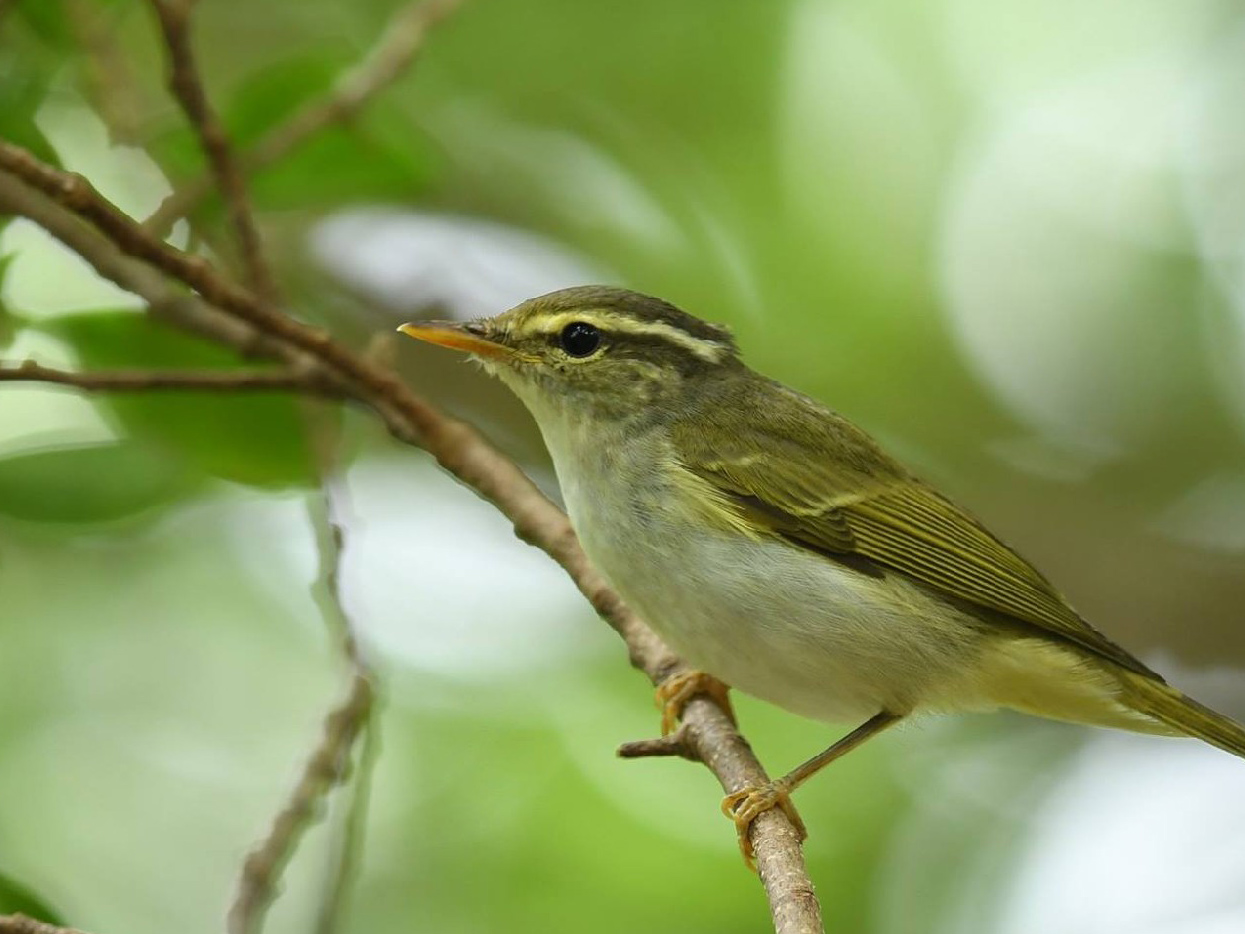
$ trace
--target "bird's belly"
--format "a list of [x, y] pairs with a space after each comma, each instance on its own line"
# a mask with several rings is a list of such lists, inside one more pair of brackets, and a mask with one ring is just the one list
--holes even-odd
[[978, 640], [972, 622], [948, 605], [895, 574], [875, 578], [779, 540], [761, 540], [658, 521], [629, 529], [627, 523], [604, 526], [604, 533], [581, 535], [588, 554], [625, 599], [691, 664], [739, 689], [796, 713], [831, 722], [858, 721], [884, 710], [905, 714], [935, 695], [969, 666]]

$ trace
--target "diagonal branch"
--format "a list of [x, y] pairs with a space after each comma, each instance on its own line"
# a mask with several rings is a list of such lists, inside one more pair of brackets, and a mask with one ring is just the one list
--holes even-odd
[[315, 934], [334, 934], [341, 926], [349, 891], [355, 880], [360, 868], [370, 806], [373, 776], [381, 748], [379, 717], [375, 714], [364, 724], [357, 759], [354, 766], [349, 800], [346, 805], [344, 819], [331, 845], [330, 862], [315, 925]]
[[167, 48], [170, 68], [169, 86], [198, 135], [218, 186], [222, 192], [237, 239], [246, 278], [257, 294], [272, 302], [278, 295], [275, 283], [264, 259], [262, 246], [242, 175], [236, 163], [229, 140], [219, 117], [207, 99], [190, 38], [190, 0], [151, 0], [162, 30]]
[[[321, 497], [308, 505], [320, 557], [320, 577], [315, 586], [326, 622], [337, 640], [343, 656], [356, 673], [376, 681], [365, 656], [358, 627], [346, 608], [341, 591], [341, 572], [345, 535], [340, 505], [345, 493], [335, 477], [337, 434], [313, 411], [309, 417], [317, 440]], [[367, 716], [360, 729], [359, 750], [348, 800], [331, 846], [329, 870], [317, 914], [316, 930], [322, 934], [332, 934], [342, 917], [346, 897], [361, 859], [374, 768], [380, 750], [378, 704], [374, 703], [366, 712]]]
[[75, 929], [61, 927], [34, 919], [22, 914], [0, 915], [0, 934], [82, 934], [84, 933]]
[[[280, 160], [307, 140], [333, 123], [350, 121], [375, 96], [399, 78], [415, 61], [430, 30], [457, 9], [464, 0], [417, 0], [406, 4], [392, 17], [379, 40], [360, 62], [343, 73], [324, 97], [311, 101], [283, 122], [271, 128], [250, 150], [239, 155], [239, 165], [248, 174]], [[151, 233], [163, 239], [175, 222], [192, 211], [213, 189], [211, 176], [202, 175], [185, 183], [169, 194], [143, 225]]]
[[373, 764], [377, 750], [377, 694], [375, 675], [364, 654], [359, 633], [341, 598], [341, 564], [345, 538], [343, 527], [338, 519], [333, 474], [337, 438], [335, 427], [320, 409], [307, 405], [306, 418], [314, 446], [320, 483], [320, 496], [308, 502], [308, 511], [319, 557], [319, 573], [311, 588], [329, 630], [352, 672], [351, 693], [346, 703], [329, 715], [322, 738], [291, 795], [266, 836], [245, 860], [233, 903], [227, 917], [227, 934], [248, 934], [261, 929], [269, 907], [276, 897], [281, 876], [305, 832], [320, 816], [324, 799], [348, 778], [351, 758], [356, 745], [363, 744], [345, 817], [348, 849], [338, 849], [336, 871], [330, 883], [322, 917], [335, 919], [349, 882], [355, 854], [353, 844], [361, 839]]
[[267, 835], [245, 859], [237, 893], [227, 918], [227, 931], [231, 934], [246, 934], [257, 929], [276, 893], [277, 881], [303, 836], [314, 822], [322, 801], [347, 776], [350, 754], [361, 731], [369, 720], [376, 699], [369, 676], [357, 672], [352, 679], [348, 696], [325, 718], [321, 739], [309, 758], [286, 804], [274, 819]]
[[[272, 310], [249, 293], [228, 282], [206, 262], [160, 243], [99, 195], [86, 181], [44, 165], [20, 148], [0, 142], [0, 209], [12, 210], [40, 223], [104, 275], [150, 302], [169, 302], [168, 285], [135, 274], [120, 253], [148, 261], [197, 291], [204, 301], [229, 314], [220, 320], [198, 316], [200, 331], [244, 325], [259, 347], [281, 359], [320, 367], [332, 379], [346, 386], [352, 396], [377, 411], [396, 438], [422, 446], [446, 469], [510, 518], [517, 536], [543, 550], [562, 566], [601, 617], [625, 639], [632, 664], [658, 685], [683, 668], [680, 661], [613, 592], [586, 558], [565, 515], [544, 496], [516, 466], [467, 425], [446, 416], [414, 394], [397, 377], [333, 340], [325, 333]], [[762, 813], [751, 826], [751, 839], [778, 934], [822, 931], [820, 909], [806, 870], [796, 830], [780, 809]], [[768, 781], [766, 773], [727, 715], [711, 700], [697, 696], [686, 706], [683, 719], [688, 748], [711, 770], [727, 793]], [[62, 205], [98, 229], [66, 223]], [[48, 195], [42, 199], [19, 183], [19, 179]]]
[[254, 391], [295, 392], [339, 398], [341, 390], [313, 374], [306, 375], [277, 370], [243, 371], [197, 370], [120, 370], [100, 372], [78, 372], [48, 368], [30, 359], [16, 365], [0, 365], [0, 382], [36, 382], [62, 384], [90, 391], [128, 391], [183, 390], [232, 393]]

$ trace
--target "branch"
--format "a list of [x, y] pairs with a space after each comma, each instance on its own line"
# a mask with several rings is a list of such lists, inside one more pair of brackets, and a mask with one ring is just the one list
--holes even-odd
[[[307, 354], [261, 333], [250, 325], [204, 302], [149, 265], [126, 256], [111, 240], [79, 214], [49, 198], [0, 166], [0, 212], [30, 218], [83, 259], [102, 277], [145, 300], [153, 317], [232, 348], [242, 357], [276, 360], [285, 364], [294, 372], [307, 374], [325, 382], [344, 395], [347, 389], [344, 383]], [[10, 147], [0, 139], [0, 163], [10, 156]]]
[[266, 837], [244, 863], [234, 902], [227, 916], [228, 934], [244, 934], [261, 929], [268, 908], [278, 893], [280, 877], [304, 834], [319, 816], [321, 802], [346, 778], [351, 754], [360, 736], [366, 743], [354, 781], [355, 791], [347, 811], [346, 848], [339, 849], [336, 869], [320, 918], [335, 920], [348, 885], [355, 843], [362, 838], [362, 826], [376, 748], [374, 673], [364, 657], [357, 630], [341, 599], [340, 574], [344, 540], [343, 528], [337, 519], [332, 481], [335, 438], [314, 409], [306, 413], [316, 452], [321, 494], [318, 502], [309, 502], [308, 510], [319, 556], [319, 573], [311, 588], [328, 627], [352, 671], [352, 689], [349, 699], [327, 717], [323, 738], [304, 769], [304, 773]]
[[0, 934], [84, 934], [77, 929], [65, 928], [39, 921], [22, 914], [0, 915]]
[[[149, 295], [132, 286], [149, 284], [123, 265], [121, 278], [108, 273], [117, 270], [118, 251], [147, 260], [198, 291], [204, 300], [251, 326], [245, 331], [280, 358], [318, 367], [348, 388], [350, 395], [375, 409], [398, 439], [424, 447], [441, 466], [494, 505], [512, 521], [516, 536], [546, 552], [565, 569], [596, 611], [626, 641], [631, 663], [658, 685], [683, 668], [679, 660], [614, 593], [587, 560], [565, 515], [511, 462], [468, 425], [448, 417], [411, 392], [396, 376], [358, 355], [323, 332], [281, 314], [223, 278], [204, 261], [161, 243], [101, 197], [85, 180], [43, 165], [22, 149], [0, 141], [0, 168], [27, 182], [98, 227], [109, 239], [69, 226], [46, 199], [41, 202], [0, 186], [0, 201], [42, 225], [93, 264], [100, 273], [149, 300], [167, 297], [167, 284]], [[751, 840], [778, 934], [822, 931], [820, 909], [806, 870], [796, 830], [779, 808], [762, 813], [751, 826]], [[727, 715], [712, 700], [696, 697], [686, 706], [683, 719], [688, 747], [711, 770], [727, 793], [768, 781], [768, 776]]]
[[282, 371], [160, 370], [122, 370], [102, 372], [77, 372], [48, 368], [32, 360], [27, 360], [17, 365], [0, 365], [0, 382], [27, 381], [68, 385], [89, 391], [129, 391], [184, 390], [231, 393], [253, 391], [285, 391], [340, 398], [341, 390], [311, 374], [305, 375]]
[[[344, 493], [336, 481], [337, 433], [312, 411], [312, 428], [317, 444], [321, 498], [308, 504], [320, 559], [320, 576], [313, 590], [321, 597], [322, 612], [346, 660], [359, 675], [375, 679], [364, 654], [358, 628], [345, 606], [341, 591], [341, 566], [345, 545], [345, 534], [339, 506]], [[371, 784], [380, 750], [378, 710], [374, 704], [361, 728], [360, 747], [349, 799], [331, 845], [329, 867], [317, 914], [316, 929], [319, 934], [333, 934], [342, 918], [343, 910], [361, 858], [370, 801]]]
[[142, 116], [145, 103], [134, 81], [131, 60], [117, 42], [118, 20], [113, 10], [95, 0], [67, 0], [65, 17], [81, 51], [83, 82], [91, 102], [106, 126], [111, 140], [116, 144], [138, 146], [143, 143]]
[[381, 748], [379, 718], [374, 714], [363, 726], [358, 757], [354, 770], [351, 798], [347, 805], [345, 818], [337, 838], [333, 841], [330, 866], [315, 925], [315, 934], [332, 934], [339, 929], [348, 892], [354, 882], [361, 862], [371, 797], [372, 780]]
[[227, 917], [227, 931], [231, 934], [243, 934], [256, 929], [277, 893], [277, 881], [302, 837], [316, 819], [323, 800], [346, 776], [350, 753], [363, 726], [369, 719], [375, 697], [369, 678], [357, 673], [353, 678], [348, 697], [325, 718], [321, 740], [309, 758], [287, 803], [275, 818], [265, 839], [249, 854], [244, 862], [238, 890]]
[[[375, 96], [399, 78], [415, 61], [430, 30], [457, 9], [464, 0], [416, 0], [405, 5], [392, 17], [378, 41], [359, 63], [342, 73], [324, 97], [310, 102], [263, 135], [250, 151], [240, 154], [238, 161], [242, 169], [249, 174], [280, 160], [332, 123], [349, 121]], [[143, 225], [148, 232], [163, 238], [177, 220], [187, 215], [212, 191], [213, 183], [210, 176], [204, 174], [185, 183], [169, 194]]]
[[222, 192], [237, 239], [247, 280], [257, 293], [269, 300], [275, 300], [277, 292], [275, 283], [264, 259], [262, 246], [243, 179], [222, 123], [207, 99], [190, 39], [189, 25], [191, 0], [151, 0], [163, 33], [168, 52], [170, 69], [169, 86], [198, 135], [218, 186]]
[[700, 761], [698, 753], [688, 744], [685, 726], [681, 725], [675, 732], [659, 737], [622, 743], [615, 753], [621, 758], [630, 759], [656, 757], [679, 757], [692, 761]]

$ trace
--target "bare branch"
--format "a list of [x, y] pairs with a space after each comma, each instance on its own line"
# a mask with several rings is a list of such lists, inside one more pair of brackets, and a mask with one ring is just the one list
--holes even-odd
[[254, 219], [243, 178], [234, 158], [229, 140], [222, 123], [206, 96], [190, 38], [190, 2], [186, 0], [151, 0], [161, 26], [168, 52], [170, 71], [169, 86], [198, 135], [218, 186], [222, 192], [237, 239], [247, 280], [255, 291], [268, 301], [275, 301], [278, 294], [275, 283], [264, 259], [262, 244]]
[[[208, 304], [179, 286], [175, 281], [151, 266], [126, 255], [96, 222], [100, 220], [74, 211], [62, 202], [71, 194], [67, 190], [58, 201], [44, 194], [42, 185], [32, 185], [18, 175], [6, 172], [2, 164], [11, 154], [11, 148], [0, 139], [0, 212], [26, 217], [38, 224], [91, 265], [100, 276], [141, 297], [154, 317], [233, 348], [243, 357], [271, 359], [285, 363], [292, 371], [312, 375], [346, 394], [346, 385], [309, 355], [284, 342], [268, 337], [249, 324]], [[43, 177], [41, 181], [55, 186], [60, 183], [53, 177]], [[36, 163], [30, 163], [29, 171], [42, 171]], [[30, 156], [23, 150], [17, 150], [23, 160]]]
[[244, 863], [234, 903], [227, 917], [228, 934], [246, 934], [261, 929], [266, 911], [276, 896], [281, 875], [306, 830], [319, 816], [319, 804], [345, 778], [356, 741], [363, 736], [365, 749], [354, 777], [354, 790], [346, 814], [348, 847], [337, 847], [337, 865], [320, 918], [336, 918], [353, 869], [354, 844], [362, 839], [360, 808], [365, 812], [376, 747], [376, 698], [374, 673], [364, 657], [359, 636], [342, 600], [340, 585], [344, 532], [337, 518], [333, 481], [336, 438], [315, 410], [308, 410], [307, 417], [316, 452], [321, 495], [307, 504], [319, 558], [319, 571], [311, 589], [327, 625], [352, 671], [352, 697], [328, 717], [323, 739], [265, 840]]
[[319, 576], [312, 588], [330, 633], [337, 641], [344, 658], [352, 668], [368, 673], [369, 667], [363, 655], [358, 632], [343, 604], [340, 587], [341, 561], [344, 545], [344, 531], [337, 514], [329, 454], [322, 449], [319, 453], [319, 470], [321, 477], [321, 494], [317, 501], [309, 502], [308, 512], [315, 535], [319, 562]]
[[360, 869], [369, 811], [373, 776], [381, 748], [380, 731], [380, 719], [374, 706], [372, 715], [364, 725], [359, 744], [360, 748], [351, 783], [351, 796], [346, 806], [346, 814], [333, 843], [328, 874], [315, 925], [316, 934], [332, 934], [339, 929], [348, 894]]
[[[161, 243], [105, 200], [86, 181], [43, 164], [22, 149], [0, 141], [0, 168], [28, 182], [99, 228], [112, 244], [85, 236], [43, 204], [0, 186], [0, 202], [40, 222], [50, 219], [49, 231], [80, 252], [104, 275], [128, 289], [127, 282], [150, 289], [150, 283], [136, 280], [131, 268], [117, 264], [117, 250], [150, 262], [196, 290], [204, 300], [244, 323], [268, 351], [284, 360], [322, 367], [329, 377], [342, 383], [354, 398], [376, 409], [396, 438], [424, 447], [440, 465], [508, 516], [518, 537], [542, 549], [564, 568], [600, 616], [625, 639], [632, 664], [658, 685], [683, 668], [681, 662], [622, 601], [587, 560], [565, 515], [513, 464], [470, 427], [443, 414], [413, 393], [393, 374], [353, 352], [322, 331], [285, 316], [221, 276], [207, 262]], [[761, 813], [749, 831], [778, 934], [822, 931], [820, 910], [806, 870], [797, 832], [781, 809]], [[694, 697], [682, 714], [688, 745], [729, 793], [768, 781], [768, 776], [726, 713], [710, 699]]]
[[308, 760], [289, 800], [274, 820], [266, 837], [246, 858], [235, 899], [227, 918], [228, 934], [245, 934], [257, 930], [268, 907], [277, 894], [277, 884], [283, 870], [306, 831], [317, 818], [324, 799], [345, 777], [351, 751], [362, 727], [368, 721], [374, 702], [374, 694], [369, 678], [358, 673], [353, 677], [348, 697], [325, 718], [321, 741]]
[[85, 90], [107, 128], [112, 141], [125, 145], [142, 145], [142, 115], [146, 101], [134, 79], [132, 63], [117, 41], [117, 18], [113, 9], [94, 0], [67, 0], [65, 7], [67, 22], [81, 51], [81, 66]]
[[[250, 150], [239, 155], [238, 160], [243, 170], [249, 174], [278, 161], [332, 123], [349, 121], [375, 96], [399, 78], [415, 61], [430, 30], [459, 7], [464, 0], [418, 0], [406, 4], [392, 17], [378, 41], [359, 64], [342, 73], [326, 96], [309, 102], [283, 122], [271, 128]], [[205, 175], [188, 181], [170, 193], [143, 225], [151, 233], [163, 238], [176, 221], [191, 212], [213, 189], [212, 179]]]
[[83, 934], [83, 932], [70, 928], [65, 928], [39, 921], [22, 914], [0, 915], [0, 934]]
[[617, 755], [621, 758], [670, 757], [680, 757], [693, 761], [698, 761], [697, 755], [688, 743], [684, 726], [680, 726], [676, 731], [662, 737], [628, 742], [618, 746]]
[[27, 360], [15, 365], [0, 364], [0, 382], [37, 382], [63, 384], [89, 391], [128, 391], [183, 390], [232, 393], [254, 391], [295, 392], [339, 398], [341, 390], [311, 374], [305, 375], [280, 371], [174, 370], [121, 370], [101, 372], [77, 372], [48, 368], [32, 360]]

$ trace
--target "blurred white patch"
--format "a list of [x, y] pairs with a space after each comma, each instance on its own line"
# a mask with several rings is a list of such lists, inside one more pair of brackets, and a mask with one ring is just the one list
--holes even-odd
[[1016, 102], [1142, 56], [1198, 54], [1207, 34], [1218, 27], [1224, 11], [1220, 0], [1097, 0], [1089, 4], [1078, 0], [1045, 0], [1039, 3], [1001, 3], [996, 0], [943, 0], [948, 61], [956, 71], [966, 92], [991, 106], [1013, 106]]
[[611, 278], [566, 247], [532, 233], [490, 221], [462, 217], [380, 209], [342, 212], [314, 226], [310, 238], [312, 251], [321, 265], [351, 288], [394, 310], [408, 311], [436, 306], [461, 319], [497, 314], [525, 299], [564, 287], [606, 281]]
[[[967, 729], [973, 722], [959, 717], [923, 720], [921, 733], [906, 745], [913, 808], [897, 828], [878, 886], [879, 929], [887, 934], [962, 934], [967, 931], [1016, 934], [1212, 934], [1245, 930], [1245, 844], [1245, 761], [1194, 740], [1154, 737], [1045, 722], [1012, 714], [993, 715], [998, 729], [986, 734]], [[1241, 672], [1223, 669], [1181, 673], [1165, 661], [1159, 665], [1195, 695], [1232, 712], [1242, 709]]]
[[1013, 410], [1043, 434], [1106, 455], [1134, 445], [1165, 420], [1177, 417], [1185, 362], [1198, 333], [1197, 285], [1185, 254], [1183, 212], [1174, 190], [1175, 143], [1187, 77], [1179, 62], [1157, 59], [1108, 72], [1054, 93], [983, 127], [979, 145], [966, 154], [948, 196], [943, 234], [942, 275], [948, 313], [955, 333], [978, 372]]
[[107, 129], [91, 107], [71, 94], [59, 93], [50, 96], [37, 114], [37, 124], [60, 158], [65, 169], [87, 176], [95, 188], [122, 211], [134, 217], [144, 218], [155, 210], [172, 190], [159, 167], [141, 148], [114, 145], [109, 139]]
[[[517, 540], [507, 519], [419, 454], [401, 457], [366, 459], [352, 466], [334, 504], [346, 538], [340, 566], [341, 601], [368, 645], [388, 661], [465, 680], [484, 679], [502, 673], [551, 666], [595, 649], [604, 630], [563, 570], [543, 553]], [[304, 496], [273, 497], [239, 491], [230, 509], [229, 528], [232, 547], [248, 566], [262, 569], [254, 581], [287, 609], [289, 616], [319, 629], [324, 623], [308, 589], [319, 573], [319, 562]]]
[[[89, 396], [73, 388], [21, 382], [4, 384], [3, 416], [0, 420], [0, 457], [40, 451], [63, 446], [96, 444], [117, 440], [120, 436], [102, 415], [98, 404]], [[18, 330], [12, 344], [3, 353], [3, 359], [10, 364], [33, 358], [46, 366], [71, 369], [75, 366], [73, 355], [61, 341], [33, 329]]]
[[1058, 482], [1075, 483], [1087, 480], [1096, 468], [1107, 459], [1101, 448], [1080, 446], [1070, 442], [1058, 443], [1049, 437], [1033, 435], [999, 439], [987, 443], [986, 451], [1013, 468], [1031, 475]]
[[[138, 148], [111, 145], [106, 129], [89, 107], [70, 95], [58, 94], [50, 96], [37, 115], [37, 124], [56, 151], [66, 169], [84, 174], [104, 196], [125, 212], [140, 219], [155, 209], [171, 187], [151, 158]], [[87, 263], [31, 222], [20, 219], [8, 225], [0, 238], [0, 254], [15, 253], [14, 263], [5, 277], [4, 301], [24, 315], [36, 318], [93, 307], [142, 308], [141, 300], [98, 276]]]
[[123, 309], [144, 307], [142, 300], [99, 276], [87, 262], [35, 223], [24, 218], [16, 218], [5, 227], [0, 235], [0, 255], [14, 255], [4, 278], [3, 302], [25, 318], [36, 320], [93, 308]]
[[415, 667], [465, 678], [486, 678], [497, 673], [553, 665], [601, 644], [601, 626], [564, 571], [543, 553], [517, 540], [507, 519], [423, 457], [409, 456], [390, 460], [370, 459], [353, 466], [348, 476], [347, 548], [343, 560], [343, 594], [371, 643], [387, 655]]
[[1200, 251], [1226, 301], [1208, 315], [1212, 332], [1206, 341], [1209, 355], [1245, 432], [1245, 125], [1239, 117], [1245, 110], [1245, 21], [1227, 32], [1212, 53], [1203, 56], [1204, 64], [1191, 97], [1181, 153], [1181, 175], [1182, 191]]
[[1219, 474], [1204, 479], [1183, 494], [1160, 513], [1151, 524], [1155, 530], [1180, 542], [1197, 547], [1226, 552], [1245, 552], [1245, 474]]
[[1198, 742], [1106, 733], [1089, 744], [1036, 812], [1015, 873], [1003, 892], [999, 921], [988, 928], [1000, 934], [1233, 934], [1245, 930], [1245, 773], [1245, 762]]

